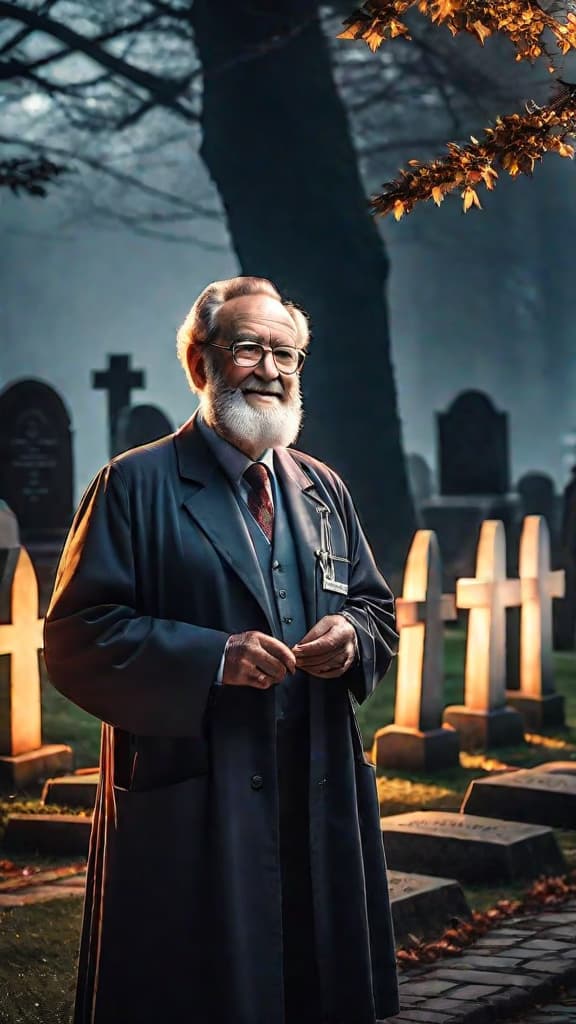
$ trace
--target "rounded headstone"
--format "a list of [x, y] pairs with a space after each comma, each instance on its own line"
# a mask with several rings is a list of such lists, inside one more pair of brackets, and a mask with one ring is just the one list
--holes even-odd
[[144, 404], [125, 408], [119, 413], [117, 429], [118, 451], [120, 452], [153, 442], [173, 432], [173, 426], [163, 411], [154, 405]]

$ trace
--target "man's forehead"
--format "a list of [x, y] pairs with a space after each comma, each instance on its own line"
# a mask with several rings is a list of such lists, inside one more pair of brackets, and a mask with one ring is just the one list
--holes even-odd
[[220, 311], [220, 324], [226, 328], [239, 330], [252, 328], [256, 330], [275, 331], [282, 329], [283, 334], [287, 332], [293, 337], [297, 337], [297, 328], [291, 316], [279, 301], [267, 296], [242, 296], [225, 302]]

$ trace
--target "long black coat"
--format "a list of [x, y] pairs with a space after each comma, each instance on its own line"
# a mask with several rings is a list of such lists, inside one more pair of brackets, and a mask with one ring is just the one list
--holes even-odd
[[[283, 1024], [282, 931], [274, 690], [213, 685], [228, 635], [250, 629], [273, 633], [273, 619], [248, 532], [227, 481], [191, 419], [178, 433], [117, 458], [98, 475], [85, 494], [64, 550], [45, 627], [45, 656], [51, 680], [72, 701], [103, 720], [100, 787], [97, 796], [89, 860], [75, 1024]], [[398, 1010], [394, 950], [374, 770], [365, 761], [349, 692], [361, 703], [384, 675], [395, 647], [392, 594], [377, 569], [342, 480], [322, 463], [291, 449], [276, 449], [274, 457], [296, 543], [309, 628], [323, 616], [345, 607], [355, 617], [362, 661], [339, 679], [310, 679], [310, 762], [309, 817], [314, 923], [325, 1020], [333, 1024], [369, 1024]], [[319, 504], [329, 506], [334, 553], [348, 557], [348, 597], [322, 590], [314, 552], [321, 547]]]

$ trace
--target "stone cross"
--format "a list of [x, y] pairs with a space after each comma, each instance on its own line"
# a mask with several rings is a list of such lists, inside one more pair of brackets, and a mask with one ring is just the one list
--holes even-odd
[[41, 746], [41, 700], [38, 652], [43, 646], [43, 621], [38, 614], [38, 587], [36, 575], [28, 553], [24, 548], [12, 551], [14, 570], [6, 574], [4, 582], [10, 589], [10, 623], [0, 625], [0, 655], [10, 655], [7, 680], [3, 677], [0, 692], [0, 754], [13, 756], [29, 752]]
[[540, 697], [555, 692], [552, 659], [552, 599], [565, 596], [565, 570], [550, 571], [550, 540], [548, 527], [545, 518], [537, 515], [525, 516], [520, 542], [519, 571], [521, 582], [521, 600], [520, 693], [525, 696]]
[[497, 520], [485, 520], [481, 528], [477, 552], [476, 575], [474, 579], [461, 579], [457, 580], [456, 603], [458, 608], [469, 609], [466, 649], [465, 688], [465, 705], [468, 710], [488, 711], [506, 706], [506, 608], [521, 605], [521, 585], [519, 579], [506, 579], [506, 544], [503, 523]]
[[92, 388], [101, 389], [108, 391], [109, 448], [111, 457], [117, 454], [117, 434], [118, 418], [122, 409], [130, 405], [131, 391], [136, 388], [140, 389], [146, 387], [145, 372], [141, 370], [134, 370], [130, 368], [131, 355], [108, 355], [108, 369], [104, 371], [92, 371]]
[[403, 594], [396, 602], [396, 616], [400, 637], [398, 658], [394, 725], [423, 731], [436, 729], [440, 726], [443, 704], [443, 621], [456, 618], [454, 595], [442, 595], [442, 576], [439, 549], [435, 534], [428, 530], [418, 530], [414, 538], [405, 568]]

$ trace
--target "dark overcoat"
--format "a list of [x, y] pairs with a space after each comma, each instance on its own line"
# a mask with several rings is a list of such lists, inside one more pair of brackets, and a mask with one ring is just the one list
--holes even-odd
[[[93, 481], [82, 500], [63, 553], [45, 628], [45, 655], [51, 681], [63, 694], [103, 721], [100, 780], [94, 815], [82, 933], [75, 1024], [283, 1024], [282, 928], [274, 690], [213, 685], [228, 635], [254, 629], [273, 634], [275, 620], [247, 529], [227, 480], [202, 439], [193, 418], [175, 434], [116, 458]], [[395, 960], [374, 769], [365, 762], [351, 694], [362, 703], [386, 672], [396, 645], [391, 592], [377, 569], [345, 485], [327, 466], [296, 450], [281, 448], [274, 451], [275, 467], [294, 534], [308, 625], [345, 607], [354, 618], [360, 643], [361, 662], [339, 679], [309, 679], [309, 810], [310, 854], [316, 946], [323, 1005], [323, 1020], [335, 1024], [370, 1024], [397, 1011]], [[335, 563], [349, 595], [323, 590], [315, 552], [320, 548], [320, 508], [329, 508], [334, 553], [350, 560]]]

